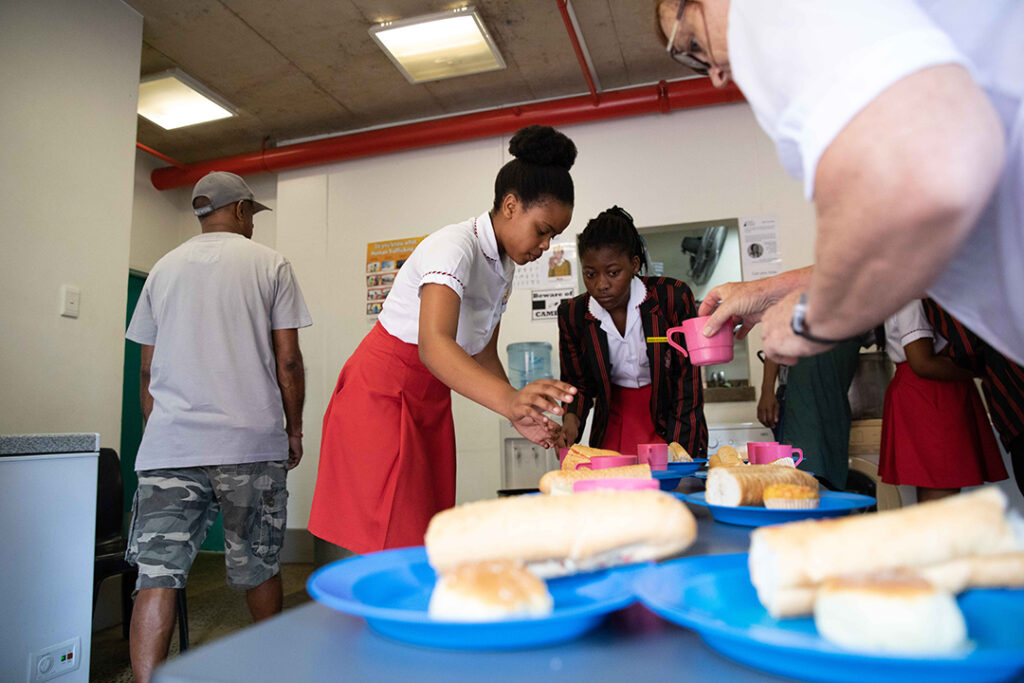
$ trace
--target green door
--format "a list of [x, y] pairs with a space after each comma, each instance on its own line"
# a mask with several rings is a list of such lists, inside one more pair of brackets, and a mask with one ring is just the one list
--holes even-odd
[[[136, 458], [143, 432], [143, 416], [140, 402], [139, 387], [141, 360], [141, 345], [126, 339], [125, 343], [122, 406], [122, 422], [120, 448], [120, 460], [124, 486], [124, 526], [123, 533], [127, 535], [131, 506], [138, 483], [135, 467]], [[130, 322], [147, 276], [130, 272], [128, 280], [128, 296], [125, 329]], [[221, 514], [210, 529], [202, 546], [202, 550], [224, 551], [224, 534]]]

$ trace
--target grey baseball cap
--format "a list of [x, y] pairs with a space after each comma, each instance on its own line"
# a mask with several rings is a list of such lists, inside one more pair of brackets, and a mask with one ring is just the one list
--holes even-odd
[[247, 200], [252, 201], [255, 213], [270, 208], [254, 200], [254, 195], [251, 189], [240, 176], [229, 172], [215, 171], [209, 173], [198, 181], [193, 190], [192, 197], [193, 203], [197, 197], [205, 197], [210, 200], [210, 204], [193, 209], [196, 216], [203, 217], [220, 208], [239, 201]]

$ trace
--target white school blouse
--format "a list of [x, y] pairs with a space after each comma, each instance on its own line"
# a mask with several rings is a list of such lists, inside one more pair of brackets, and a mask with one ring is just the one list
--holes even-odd
[[885, 321], [886, 349], [888, 355], [894, 363], [907, 362], [904, 347], [914, 341], [924, 338], [933, 339], [933, 352], [938, 353], [947, 346], [947, 341], [935, 331], [927, 319], [921, 300], [915, 299], [891, 317]]
[[803, 181], [806, 198], [813, 198], [816, 167], [824, 151], [854, 116], [889, 86], [913, 73], [936, 64], [964, 64], [992, 103], [1006, 132], [1006, 161], [999, 184], [983, 214], [949, 266], [929, 290], [929, 294], [958, 319], [1006, 356], [1024, 364], [1024, 191], [1024, 3], [1019, 0], [732, 0], [729, 11], [728, 44], [733, 77], [751, 106], [760, 125], [774, 141], [781, 163], [791, 175]]
[[478, 217], [441, 228], [422, 241], [399, 271], [384, 303], [378, 320], [387, 332], [407, 343], [417, 344], [420, 307], [420, 291], [424, 284], [440, 284], [449, 287], [460, 297], [461, 303], [456, 341], [469, 355], [481, 352], [490, 340], [506, 307], [513, 280], [515, 264], [507, 255], [500, 255], [489, 213], [485, 212]]
[[639, 309], [642, 302], [646, 299], [647, 289], [641, 280], [634, 276], [631, 282], [625, 329], [625, 334], [620, 334], [609, 312], [600, 305], [593, 297], [589, 297], [588, 310], [599, 322], [607, 337], [610, 366], [610, 379], [612, 384], [629, 388], [639, 388], [651, 384], [651, 375], [645, 337]]

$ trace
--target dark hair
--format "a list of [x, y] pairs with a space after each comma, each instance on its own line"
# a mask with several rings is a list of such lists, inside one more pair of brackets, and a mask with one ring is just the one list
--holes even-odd
[[548, 126], [531, 125], [516, 132], [510, 140], [509, 151], [515, 158], [504, 165], [496, 177], [493, 210], [498, 212], [504, 197], [512, 192], [526, 208], [550, 196], [571, 207], [574, 203], [574, 186], [569, 171], [575, 161], [577, 153], [575, 145], [567, 136]]
[[577, 246], [580, 259], [587, 251], [610, 247], [619, 249], [631, 258], [639, 257], [641, 273], [647, 270], [647, 259], [646, 246], [635, 226], [632, 216], [620, 207], [614, 206], [606, 210], [590, 221], [577, 239]]

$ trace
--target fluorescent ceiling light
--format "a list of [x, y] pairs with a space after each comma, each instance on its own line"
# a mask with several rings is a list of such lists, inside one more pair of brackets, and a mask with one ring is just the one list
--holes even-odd
[[447, 12], [432, 14], [414, 18], [383, 23], [371, 28], [368, 32], [411, 83], [419, 83], [505, 68], [505, 63], [475, 8], [467, 7]]
[[138, 114], [167, 130], [234, 116], [235, 112], [228, 104], [177, 69], [175, 69], [147, 77], [139, 83]]

